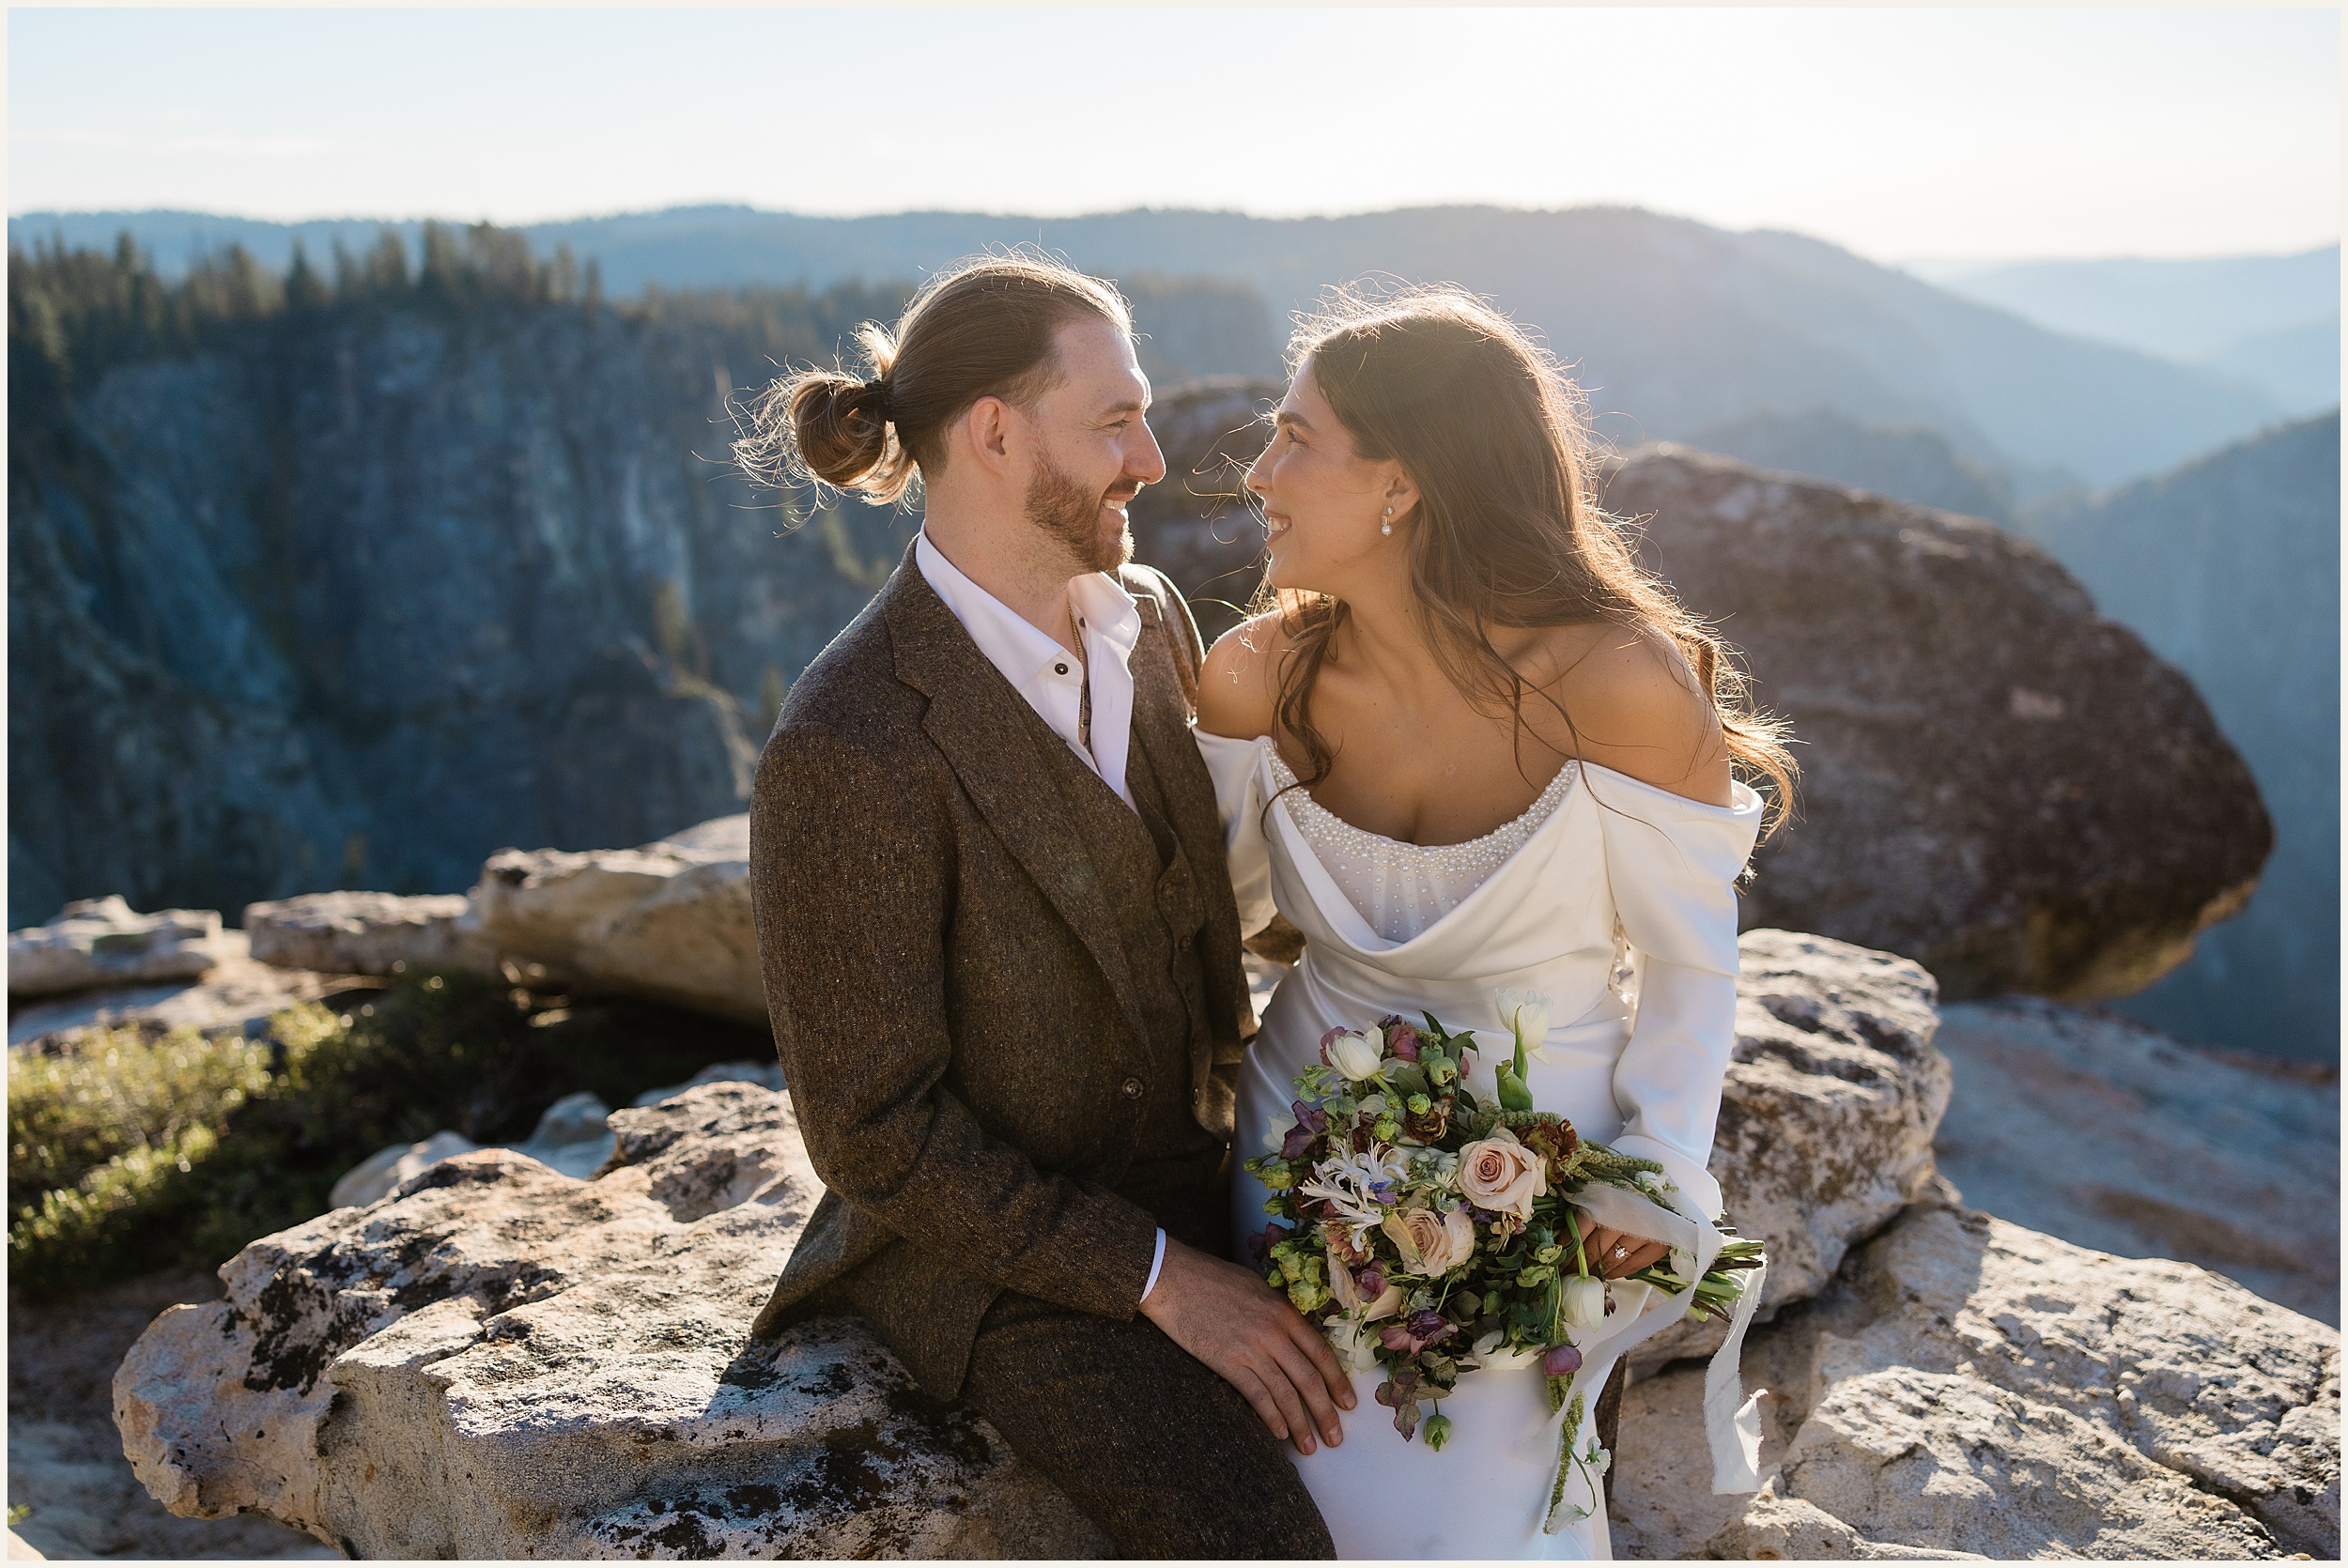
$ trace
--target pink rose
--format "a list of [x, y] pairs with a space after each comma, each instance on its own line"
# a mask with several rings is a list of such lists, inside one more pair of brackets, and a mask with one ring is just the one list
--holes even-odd
[[1430, 1277], [1439, 1276], [1467, 1261], [1473, 1253], [1474, 1238], [1473, 1222], [1462, 1208], [1442, 1217], [1423, 1207], [1389, 1214], [1383, 1226], [1412, 1272]]
[[1460, 1191], [1477, 1207], [1495, 1213], [1511, 1215], [1521, 1221], [1530, 1221], [1534, 1199], [1546, 1193], [1546, 1180], [1541, 1157], [1504, 1131], [1500, 1135], [1465, 1145], [1460, 1152], [1457, 1178]]

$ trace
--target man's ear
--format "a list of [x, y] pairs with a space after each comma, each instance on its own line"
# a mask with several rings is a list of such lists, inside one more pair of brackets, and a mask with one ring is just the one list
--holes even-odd
[[977, 461], [984, 470], [999, 475], [1007, 475], [1012, 464], [1011, 449], [1017, 437], [1012, 427], [1017, 414], [1004, 399], [989, 395], [977, 400], [964, 417], [965, 432]]

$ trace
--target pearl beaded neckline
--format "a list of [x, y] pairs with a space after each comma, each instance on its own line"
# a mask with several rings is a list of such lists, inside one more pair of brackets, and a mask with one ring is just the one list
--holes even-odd
[[1321, 806], [1306, 789], [1290, 789], [1297, 777], [1274, 747], [1266, 746], [1274, 780], [1295, 824], [1361, 916], [1387, 942], [1409, 941], [1444, 915], [1521, 851], [1564, 799], [1579, 774], [1579, 761], [1569, 761], [1522, 815], [1474, 839], [1448, 845], [1416, 845], [1361, 829]]

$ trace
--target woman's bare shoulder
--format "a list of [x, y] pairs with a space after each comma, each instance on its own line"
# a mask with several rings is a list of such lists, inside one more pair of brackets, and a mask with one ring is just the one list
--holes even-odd
[[1574, 628], [1557, 646], [1569, 651], [1549, 690], [1570, 716], [1569, 730], [1552, 710], [1535, 715], [1545, 704], [1527, 704], [1527, 715], [1544, 731], [1565, 730], [1565, 746], [1584, 760], [1694, 800], [1721, 806], [1730, 804], [1730, 757], [1717, 710], [1676, 641], [1657, 630], [1612, 626]]
[[1209, 651], [1201, 675], [1198, 696], [1198, 724], [1207, 732], [1232, 738], [1252, 739], [1272, 733], [1276, 717], [1278, 668], [1289, 642], [1280, 612], [1274, 611], [1256, 616], [1225, 633]]

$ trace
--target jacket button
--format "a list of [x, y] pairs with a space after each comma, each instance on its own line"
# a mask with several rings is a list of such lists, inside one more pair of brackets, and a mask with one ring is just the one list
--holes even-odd
[[1128, 1077], [1122, 1084], [1122, 1093], [1130, 1099], [1138, 1099], [1144, 1092], [1144, 1083], [1137, 1077]]
[[1192, 945], [1192, 935], [1185, 933], [1177, 937], [1176, 947], [1179, 952], [1187, 952]]

